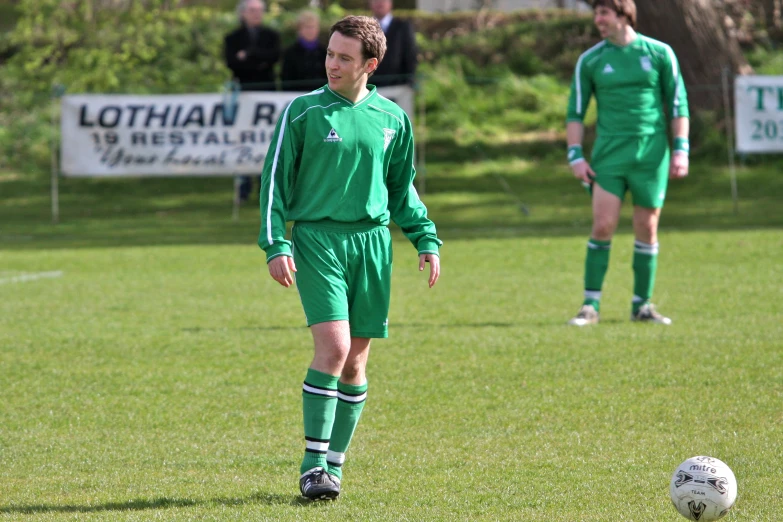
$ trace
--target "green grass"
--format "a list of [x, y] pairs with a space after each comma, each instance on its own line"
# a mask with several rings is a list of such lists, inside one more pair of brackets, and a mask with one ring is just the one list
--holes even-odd
[[[727, 171], [701, 164], [687, 181], [672, 186], [664, 213], [656, 301], [676, 322], [669, 329], [629, 323], [632, 243], [627, 211], [613, 247], [600, 326], [584, 331], [564, 326], [580, 302], [583, 257], [590, 219], [586, 196], [559, 164], [521, 162], [525, 145], [444, 152], [433, 146], [424, 198], [445, 239], [442, 280], [429, 291], [412, 249], [398, 234], [389, 340], [375, 342], [369, 364], [370, 396], [345, 468], [343, 497], [335, 504], [307, 505], [297, 499], [296, 478], [302, 449], [300, 384], [312, 353], [296, 290], [281, 288], [268, 277], [256, 240], [256, 210], [243, 207], [237, 222], [231, 221], [231, 181], [199, 179], [114, 181], [62, 180], [62, 224], [50, 226], [47, 183], [30, 176], [0, 174], [0, 520], [388, 520], [681, 521], [668, 501], [668, 481], [677, 464], [694, 454], [714, 455], [731, 465], [740, 484], [739, 501], [727, 520], [776, 521], [783, 510], [782, 416], [783, 218], [780, 211], [783, 180], [772, 166], [739, 171], [740, 213], [733, 215]], [[62, 277], [10, 283], [19, 274], [62, 271]]]

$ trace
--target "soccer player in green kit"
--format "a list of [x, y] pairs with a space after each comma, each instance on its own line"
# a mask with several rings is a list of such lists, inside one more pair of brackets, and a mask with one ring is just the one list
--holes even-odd
[[[656, 274], [658, 249], [657, 228], [666, 193], [668, 180], [687, 176], [689, 164], [689, 117], [686, 93], [677, 60], [670, 46], [636, 33], [636, 7], [633, 0], [595, 0], [594, 5], [594, 21], [604, 40], [581, 55], [577, 62], [571, 89], [567, 121], [568, 159], [574, 175], [592, 190], [593, 225], [586, 256], [584, 302], [577, 315], [568, 322], [572, 325], [583, 326], [598, 323], [602, 283], [608, 267], [611, 241], [618, 224], [622, 201], [627, 190], [633, 197], [633, 225], [635, 240], [633, 263], [634, 287], [631, 320], [671, 325], [671, 320], [657, 312], [651, 301]], [[591, 96], [595, 96], [598, 110], [597, 135], [590, 163], [585, 160], [582, 150], [583, 121]], [[669, 147], [666, 126], [669, 120], [673, 137], [673, 154]]]
[[[367, 396], [366, 366], [371, 339], [387, 337], [392, 259], [389, 220], [395, 221], [418, 251], [420, 272], [429, 263], [429, 287], [436, 283], [440, 275], [439, 250], [441, 243], [413, 184], [415, 173], [413, 164], [414, 144], [411, 123], [405, 112], [366, 83], [385, 54], [386, 40], [379, 23], [371, 17], [349, 16], [332, 26], [326, 60], [327, 86], [293, 100], [279, 119], [262, 173], [260, 247], [266, 252], [269, 274], [285, 288], [293, 284], [293, 272], [314, 342], [314, 356], [303, 385], [303, 414], [306, 448], [300, 470], [299, 486], [303, 497], [314, 500], [336, 498], [340, 493], [343, 462]], [[285, 239], [287, 221], [294, 221], [291, 242]]]

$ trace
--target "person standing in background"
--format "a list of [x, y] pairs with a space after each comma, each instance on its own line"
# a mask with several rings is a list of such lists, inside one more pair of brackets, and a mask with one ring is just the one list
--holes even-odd
[[[261, 0], [242, 0], [237, 8], [241, 26], [224, 38], [224, 55], [226, 64], [243, 91], [276, 91], [274, 68], [280, 57], [280, 37], [278, 32], [262, 25], [266, 4]], [[239, 188], [239, 200], [247, 201], [252, 190], [252, 182], [250, 176], [242, 176]]]
[[327, 81], [325, 69], [326, 47], [319, 41], [320, 27], [320, 20], [317, 14], [311, 11], [302, 11], [297, 20], [297, 41], [284, 51], [281, 78], [282, 90], [287, 91], [312, 91], [325, 85]]
[[[634, 275], [634, 292], [631, 305], [631, 321], [669, 325], [672, 321], [658, 312], [651, 301], [656, 277], [658, 253], [658, 225], [670, 178], [677, 179], [687, 176], [689, 168], [689, 114], [686, 90], [677, 59], [671, 47], [636, 32], [636, 6], [633, 0], [594, 0], [594, 23], [604, 39], [581, 55], [576, 64], [567, 113], [567, 156], [574, 176], [589, 188], [592, 196], [593, 224], [585, 261], [584, 300], [579, 312], [568, 323], [579, 327], [598, 323], [603, 281], [608, 268], [612, 238], [617, 228], [624, 195], [630, 191], [633, 201], [633, 227], [635, 240], [632, 266]], [[596, 98], [598, 115], [597, 135], [589, 164], [583, 154], [584, 117], [592, 97]], [[671, 129], [672, 147], [668, 144], [667, 124]]]
[[280, 59], [280, 37], [278, 32], [262, 25], [266, 5], [260, 0], [242, 0], [238, 6], [238, 10], [241, 26], [224, 38], [224, 52], [226, 64], [233, 74], [234, 79], [240, 84], [243, 90], [267, 91], [276, 89], [274, 66]]
[[379, 22], [386, 37], [387, 45], [386, 55], [373, 78], [373, 83], [378, 87], [394, 85], [414, 85], [415, 77], [418, 62], [414, 28], [409, 22], [393, 17], [392, 12], [393, 0], [370, 0], [370, 9], [373, 15]]

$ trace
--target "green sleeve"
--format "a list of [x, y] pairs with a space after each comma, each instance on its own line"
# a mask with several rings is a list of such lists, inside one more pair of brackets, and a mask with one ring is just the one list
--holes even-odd
[[571, 85], [570, 94], [567, 112], [567, 122], [575, 121], [579, 122], [583, 121], [591, 98], [593, 94], [593, 84], [589, 69], [584, 59], [587, 52], [578, 59], [575, 69]]
[[667, 107], [669, 120], [681, 117], [689, 118], [689, 112], [687, 94], [677, 59], [673, 51], [670, 46], [666, 46], [666, 52], [662, 61], [662, 66], [660, 72], [663, 98]]
[[302, 148], [290, 120], [290, 104], [278, 121], [265, 161], [261, 176], [260, 205], [261, 223], [258, 244], [266, 253], [268, 262], [272, 259], [281, 255], [291, 256], [291, 242], [285, 239], [289, 199], [293, 186], [295, 164]]
[[415, 177], [414, 158], [414, 142], [411, 122], [405, 114], [404, 119], [404, 126], [393, 148], [386, 179], [388, 194], [390, 216], [416, 248], [419, 254], [429, 253], [437, 255], [442, 242], [437, 238], [435, 225], [427, 216], [427, 209], [419, 198], [413, 183]]

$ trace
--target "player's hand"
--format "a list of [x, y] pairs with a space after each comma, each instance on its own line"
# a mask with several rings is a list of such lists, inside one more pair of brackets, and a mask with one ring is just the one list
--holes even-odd
[[575, 177], [584, 183], [591, 184], [595, 179], [595, 172], [591, 168], [587, 161], [581, 161], [570, 166]]
[[685, 154], [674, 152], [670, 162], [670, 171], [669, 176], [673, 179], [683, 178], [688, 175], [689, 167], [689, 157]]
[[243, 61], [247, 58], [247, 54], [245, 50], [240, 50], [237, 54], [236, 56], [238, 60]]
[[272, 259], [268, 264], [270, 276], [283, 286], [287, 288], [293, 284], [293, 277], [291, 272], [297, 272], [293, 257], [282, 255]]
[[440, 273], [440, 269], [439, 256], [434, 254], [420, 254], [419, 259], [419, 271], [423, 271], [426, 263], [429, 262], [430, 266], [429, 287], [432, 288], [436, 283], [439, 278]]

